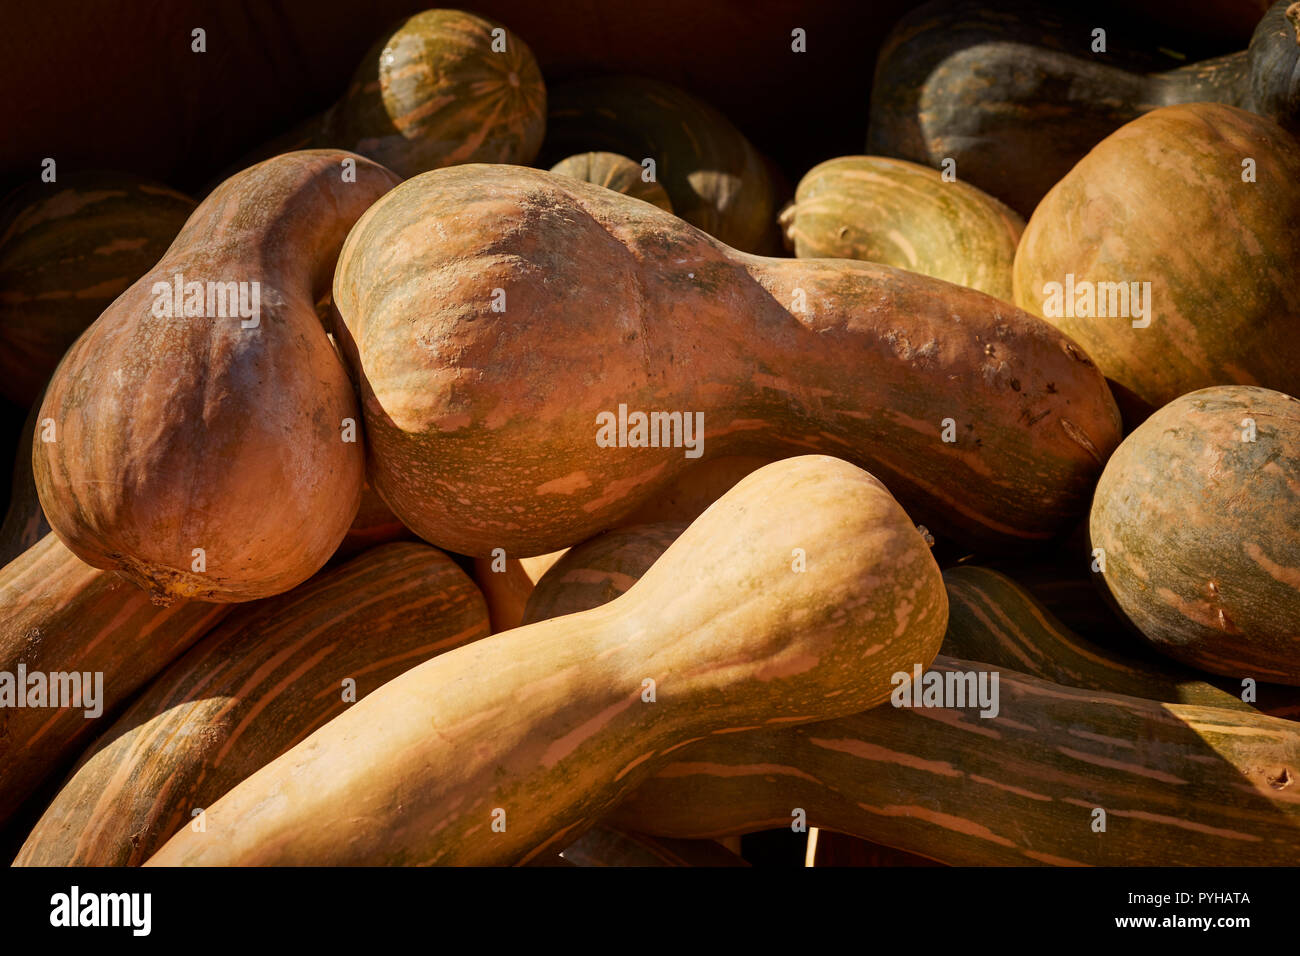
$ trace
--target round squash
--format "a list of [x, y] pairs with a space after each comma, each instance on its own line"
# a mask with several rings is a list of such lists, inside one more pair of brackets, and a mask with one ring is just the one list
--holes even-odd
[[315, 304], [329, 286], [338, 250], [349, 228], [370, 204], [399, 180], [388, 170], [352, 153], [320, 150], [285, 154], [233, 176], [201, 203], [163, 259], [112, 304], [70, 350], [50, 383], [39, 414], [53, 441], [42, 430], [33, 446], [33, 466], [42, 507], [52, 528], [75, 554], [96, 567], [117, 570], [162, 601], [183, 597], [222, 602], [249, 600], [286, 591], [318, 570], [336, 549], [357, 512], [365, 471], [360, 416], [350, 381], [316, 314]]
[[[1142, 116], [1105, 139], [1046, 195], [1028, 224], [1015, 259], [1015, 303], [1046, 318], [1082, 346], [1107, 376], [1157, 408], [1190, 391], [1214, 385], [1245, 384], [1294, 390], [1300, 365], [1300, 287], [1293, 274], [1300, 257], [1300, 144], [1274, 122], [1233, 107], [1201, 103], [1167, 107]], [[1247, 159], [1253, 164], [1255, 182], [1243, 181]], [[1134, 289], [1147, 305], [1135, 309]]]
[[495, 22], [460, 10], [432, 9], [411, 16], [374, 44], [362, 59], [347, 94], [328, 114], [314, 145], [351, 150], [376, 161], [404, 177], [456, 163], [485, 162], [526, 164], [532, 161], [541, 146], [546, 124], [546, 89], [536, 60], [524, 41]]
[[550, 172], [568, 176], [608, 188], [620, 193], [644, 200], [669, 212], [673, 211], [671, 201], [663, 187], [655, 180], [645, 181], [643, 165], [627, 157], [609, 152], [586, 152], [567, 157], [551, 167]]
[[1195, 391], [1162, 408], [1129, 436], [1111, 458], [1099, 482], [1090, 518], [1092, 545], [1105, 551], [1104, 581], [1121, 609], [1158, 650], [1201, 669], [1226, 676], [1300, 685], [1300, 401], [1285, 394], [1255, 387], [1226, 386]]
[[1012, 301], [1012, 264], [1025, 221], [997, 199], [962, 181], [946, 182], [938, 171], [906, 161], [873, 156], [849, 156], [829, 160], [813, 168], [800, 181], [793, 204], [780, 215], [787, 240], [798, 258], [850, 258], [882, 263], [974, 288], [1007, 301]]
[[161, 184], [126, 173], [90, 171], [66, 173], [55, 183], [35, 182], [22, 187], [6, 198], [0, 221], [0, 394], [25, 407], [35, 402], [58, 363], [74, 340], [125, 290], [159, 260], [196, 206], [193, 200]]
[[861, 261], [764, 258], [741, 254], [660, 209], [588, 183], [521, 167], [468, 165], [430, 172], [404, 183], [373, 206], [354, 228], [339, 258], [334, 299], [341, 316], [340, 345], [361, 385], [372, 482], [392, 509], [414, 533], [449, 551], [485, 558], [497, 547], [519, 557], [559, 550], [618, 524], [701, 460], [730, 455], [772, 458], [815, 450], [843, 456], [881, 475], [915, 518], [937, 533], [992, 549], [1050, 537], [1084, 513], [1101, 464], [1119, 440], [1119, 415], [1103, 378], [1082, 350], [1047, 323], [990, 296], [921, 275]]
[[622, 154], [639, 164], [646, 158], [655, 160], [656, 177], [666, 191], [676, 215], [733, 247], [747, 252], [769, 253], [779, 246], [775, 220], [779, 198], [763, 157], [728, 119], [711, 106], [679, 88], [662, 81], [636, 76], [611, 76], [571, 82], [554, 90], [548, 116], [546, 152], [550, 162], [577, 153], [595, 150]]

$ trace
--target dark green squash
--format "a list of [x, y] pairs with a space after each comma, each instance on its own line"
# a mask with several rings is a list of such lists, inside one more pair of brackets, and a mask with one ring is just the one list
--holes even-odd
[[657, 180], [663, 185], [678, 216], [739, 250], [760, 253], [774, 252], [780, 245], [775, 221], [779, 199], [764, 160], [740, 131], [717, 110], [678, 87], [658, 80], [633, 76], [613, 76], [572, 82], [552, 89], [543, 157], [547, 165], [577, 152], [608, 151], [626, 155], [639, 164], [645, 157], [655, 160]]
[[63, 173], [55, 183], [31, 182], [8, 196], [0, 213], [0, 394], [25, 407], [34, 403], [58, 363], [73, 341], [129, 286], [159, 260], [195, 208], [195, 201], [161, 184], [126, 173], [91, 171]]
[[651, 203], [668, 212], [673, 212], [671, 201], [662, 185], [654, 180], [646, 181], [642, 165], [627, 157], [616, 153], [598, 151], [581, 153], [565, 158], [551, 167], [551, 172], [590, 182]]
[[941, 0], [917, 9], [900, 21], [885, 42], [876, 65], [867, 151], [938, 167], [946, 158], [955, 160], [957, 177], [978, 186], [1028, 217], [1038, 201], [1089, 149], [1116, 129], [1155, 107], [1177, 103], [1212, 101], [1257, 111], [1296, 131], [1300, 119], [1299, 8], [1283, 0], [1273, 5], [1261, 20], [1246, 51], [1169, 70], [1148, 72], [1156, 62], [1117, 50], [1093, 56], [1089, 45], [1094, 22], [1062, 16], [1035, 6], [972, 0]]

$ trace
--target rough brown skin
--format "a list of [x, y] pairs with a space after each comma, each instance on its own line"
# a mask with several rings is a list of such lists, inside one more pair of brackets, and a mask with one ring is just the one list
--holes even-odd
[[506, 30], [504, 51], [494, 51], [492, 31], [501, 24], [460, 10], [432, 9], [410, 16], [374, 44], [362, 59], [346, 95], [327, 115], [312, 145], [350, 149], [389, 168], [404, 178], [447, 165], [471, 162], [530, 163], [540, 149], [546, 124], [546, 89], [536, 60], [524, 40]]
[[[1203, 670], [1235, 678], [1300, 685], [1300, 401], [1276, 391], [1244, 386], [1226, 386], [1195, 391], [1164, 407], [1126, 439], [1113, 456], [1098, 485], [1090, 519], [1092, 544], [1105, 550], [1104, 581], [1120, 607], [1157, 650]], [[1256, 422], [1256, 441], [1242, 441], [1244, 419]]]
[[1115, 48], [1113, 37], [1105, 54], [1091, 52], [1093, 22], [1068, 12], [1063, 15], [1032, 4], [958, 0], [927, 4], [902, 18], [886, 39], [876, 64], [867, 151], [938, 168], [944, 159], [955, 159], [958, 177], [994, 195], [1027, 217], [1038, 202], [1091, 148], [1121, 126], [1158, 107], [1179, 103], [1214, 102], [1252, 110], [1300, 132], [1299, 7], [1282, 0], [1264, 12], [1247, 50], [1165, 71], [1140, 54]]
[[[711, 838], [790, 825], [794, 808], [804, 808], [810, 825], [838, 831], [954, 865], [1100, 864], [1105, 865], [1241, 865], [1244, 853], [1253, 864], [1292, 864], [1300, 842], [1300, 795], [1294, 791], [1300, 764], [1300, 729], [1292, 722], [1245, 712], [1239, 700], [1227, 708], [1165, 703], [1103, 691], [1068, 688], [1004, 668], [1010, 662], [1083, 682], [1202, 700], [1226, 700], [1226, 693], [1152, 671], [1149, 686], [1142, 670], [1069, 634], [1048, 616], [1037, 622], [1024, 612], [1032, 602], [1001, 576], [975, 567], [945, 571], [950, 614], [937, 670], [999, 670], [1000, 712], [996, 718], [979, 717], [977, 710], [877, 708], [852, 716], [796, 728], [766, 730], [693, 743], [607, 818], [618, 825], [676, 838]], [[576, 547], [539, 582], [530, 603], [535, 619], [599, 607], [633, 585], [675, 529], [663, 526], [618, 531]], [[1105, 838], [1091, 831], [1091, 808], [1100, 806], [1110, 815]], [[949, 656], [959, 650], [980, 652], [997, 659], [990, 664]], [[990, 595], [1005, 605], [987, 618]]]
[[[339, 342], [361, 384], [373, 484], [403, 522], [424, 539], [457, 553], [484, 556], [497, 546], [520, 556], [557, 550], [619, 523], [694, 463], [681, 448], [598, 447], [597, 414], [629, 410], [703, 413], [705, 458], [734, 454], [772, 457], [814, 451], [842, 456], [878, 473], [919, 522], [968, 543], [995, 549], [1047, 537], [1084, 511], [1101, 464], [1119, 439], [1119, 415], [1099, 372], [1080, 348], [1045, 323], [981, 292], [863, 261], [765, 259], [736, 252], [668, 213], [587, 183], [519, 167], [470, 165], [423, 174], [397, 188], [357, 223], [340, 256], [334, 299], [345, 324]], [[943, 419], [954, 419], [955, 442], [942, 441]], [[496, 289], [504, 290], [506, 312], [492, 312]]]
[[[1059, 317], [1047, 319], [1078, 342], [1108, 376], [1156, 408], [1194, 389], [1223, 384], [1255, 384], [1294, 392], [1300, 382], [1300, 337], [1294, 333], [1300, 310], [1300, 288], [1294, 280], [1294, 264], [1300, 260], [1300, 143], [1271, 121], [1231, 106], [1202, 103], [1162, 108], [1133, 121], [1103, 141], [1046, 195], [1028, 224], [1017, 253], [1014, 274], [1017, 305], [1043, 315], [1046, 282], [1065, 283], [1067, 273], [1091, 282], [1151, 282], [1151, 324], [1134, 329], [1130, 317]], [[1256, 161], [1256, 182], [1242, 182], [1243, 159]]]
[[668, 212], [673, 212], [671, 201], [663, 186], [656, 181], [645, 181], [641, 164], [625, 156], [615, 153], [598, 151], [576, 154], [560, 161], [550, 168], [551, 173], [571, 176], [648, 202]]
[[876, 156], [845, 156], [823, 162], [808, 172], [799, 183], [794, 203], [780, 214], [787, 242], [798, 258], [848, 258], [865, 260], [908, 270], [974, 288], [1005, 301], [1013, 301], [1012, 264], [1025, 221], [1014, 211], [975, 187], [960, 181], [945, 181], [940, 172], [919, 164]]
[[685, 90], [660, 80], [637, 76], [609, 76], [573, 81], [556, 88], [551, 99], [544, 157], [547, 165], [579, 151], [611, 151], [628, 157], [638, 164], [648, 157], [656, 162], [656, 174], [679, 217], [732, 247], [753, 253], [772, 253], [780, 245], [775, 220], [780, 201], [779, 188], [764, 157], [722, 113]]
[[[807, 455], [773, 464], [746, 478], [689, 528], [637, 585], [607, 607], [505, 632], [443, 655], [396, 678], [231, 791], [208, 810], [206, 833], [180, 832], [150, 861], [151, 865], [389, 863], [514, 864], [563, 849], [687, 741], [858, 711], [889, 696], [889, 675], [935, 653], [946, 621], [946, 604], [937, 567], [909, 518], [876, 479], [841, 460]], [[791, 570], [795, 547], [806, 548], [808, 572]], [[504, 833], [490, 829], [496, 808], [506, 811]], [[642, 700], [647, 677], [655, 681], [655, 701]]]
[[[808, 822], [954, 865], [1292, 866], [1300, 849], [1300, 730], [1294, 722], [1221, 708], [1162, 703], [1098, 691], [1077, 690], [1001, 669], [999, 716], [982, 719], [975, 710], [875, 708], [850, 717], [782, 730], [767, 730], [694, 744], [633, 794], [608, 818], [611, 823], [674, 838], [710, 838], [789, 825], [793, 807], [806, 809]], [[933, 670], [983, 671], [988, 665], [939, 656]], [[1092, 832], [1094, 808], [1106, 810], [1107, 833]]]
[[195, 208], [195, 201], [157, 182], [120, 172], [88, 171], [60, 173], [55, 184], [34, 180], [7, 197], [0, 212], [0, 394], [25, 407], [37, 402], [44, 386], [68, 347], [123, 291], [157, 262]]
[[[398, 181], [392, 173], [360, 157], [339, 151], [316, 150], [286, 154], [236, 174], [205, 199], [161, 261], [118, 299], [69, 351], [50, 384], [39, 415], [54, 422], [56, 441], [33, 443], [33, 466], [42, 505], [52, 528], [75, 554], [96, 567], [117, 570], [163, 602], [180, 596], [223, 602], [250, 600], [286, 591], [320, 569], [341, 541], [358, 508], [364, 472], [362, 442], [343, 442], [344, 420], [360, 418], [347, 375], [316, 315], [315, 304], [329, 287], [337, 254], [346, 232], [368, 206]], [[259, 282], [261, 323], [246, 329], [240, 317], [155, 317], [155, 281], [170, 285], [178, 272], [189, 282]], [[355, 161], [355, 181], [344, 181], [344, 160]], [[205, 571], [194, 570], [198, 548], [205, 552]]]
[[449, 557], [423, 544], [395, 543], [376, 548], [286, 594], [235, 609], [226, 620], [163, 673], [91, 747], [38, 822], [19, 853], [14, 865], [93, 866], [140, 865], [177, 830], [190, 825], [194, 809], [205, 808], [243, 779], [353, 705], [343, 699], [343, 681], [352, 678], [357, 701], [419, 662], [489, 634], [486, 607], [476, 587]]
[[[164, 609], [151, 603], [147, 594], [115, 574], [86, 566], [51, 534], [0, 571], [0, 672], [16, 675], [19, 664], [25, 665], [27, 673], [102, 672], [104, 718], [112, 719], [114, 710], [224, 617], [229, 606], [179, 601]], [[7, 820], [29, 794], [105, 727], [104, 719], [85, 718], [85, 708], [13, 707], [0, 707], [0, 822]]]

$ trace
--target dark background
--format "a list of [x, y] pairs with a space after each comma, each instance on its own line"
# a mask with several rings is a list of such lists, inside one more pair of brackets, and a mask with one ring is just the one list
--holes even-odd
[[[6, 0], [0, 18], [0, 191], [39, 174], [41, 158], [54, 156], [61, 172], [90, 167], [125, 169], [194, 192], [249, 150], [331, 103], [343, 92], [362, 54], [390, 23], [434, 4], [426, 0], [60, 0]], [[795, 181], [811, 166], [833, 156], [863, 152], [871, 78], [877, 49], [888, 30], [918, 0], [522, 0], [474, 0], [458, 5], [499, 21], [531, 45], [549, 85], [581, 74], [638, 72], [679, 84], [720, 108]], [[1243, 48], [1269, 0], [1132, 0], [1124, 3], [1047, 1], [1041, 5], [1072, 11], [1086, 24], [1105, 27], [1111, 49], [1168, 47], [1198, 58]], [[794, 26], [807, 30], [808, 52], [796, 55], [789, 49]], [[192, 28], [207, 30], [207, 53], [190, 52]]]

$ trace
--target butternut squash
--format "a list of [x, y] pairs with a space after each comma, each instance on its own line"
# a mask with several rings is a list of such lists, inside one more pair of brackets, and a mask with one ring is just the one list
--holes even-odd
[[[618, 524], [700, 457], [834, 452], [873, 470], [928, 529], [992, 548], [1046, 538], [1083, 512], [1102, 463], [1119, 440], [1119, 415], [1100, 372], [1075, 344], [1045, 323], [994, 298], [924, 276], [863, 262], [758, 258], [738, 253], [666, 212], [587, 183], [519, 167], [468, 165], [434, 171], [402, 183], [357, 222], [339, 258], [334, 299], [344, 322], [339, 341], [361, 385], [372, 478], [380, 495], [417, 535], [453, 552], [485, 557], [497, 546], [519, 556], [555, 551]], [[654, 442], [631, 414], [682, 413], [676, 431], [665, 414]], [[633, 422], [631, 430], [615, 428], [619, 415]], [[703, 433], [683, 430], [702, 419]]]
[[[179, 601], [165, 608], [152, 605], [148, 595], [116, 574], [89, 567], [72, 553], [51, 533], [0, 571], [0, 745], [0, 823], [4, 822], [40, 784], [92, 739], [123, 703], [220, 620], [230, 608], [221, 605]], [[79, 690], [84, 706], [52, 707], [54, 683], [69, 695]], [[34, 697], [40, 686], [41, 704]]]
[[[505, 632], [442, 655], [389, 682], [229, 792], [206, 811], [206, 832], [180, 831], [149, 861], [150, 865], [385, 863], [497, 864], [521, 862], [563, 849], [687, 741], [853, 712], [886, 699], [892, 673], [928, 660], [937, 648], [947, 617], [939, 571], [911, 521], [878, 480], [844, 461], [809, 455], [776, 463], [749, 475], [696, 521], [629, 593], [606, 607]], [[805, 548], [808, 574], [791, 569], [794, 548]]]
[[488, 635], [486, 607], [475, 586], [451, 559], [426, 545], [394, 542], [369, 551], [283, 595], [234, 609], [224, 622], [161, 674], [86, 753], [30, 834], [17, 857], [16, 865], [67, 866], [139, 865], [194, 816], [242, 780], [398, 674], [442, 652]]
[[[617, 825], [675, 838], [711, 838], [790, 825], [794, 809], [804, 809], [808, 823], [953, 865], [1195, 865], [1290, 864], [1300, 846], [1300, 801], [1293, 792], [1300, 756], [1300, 729], [1293, 722], [1255, 714], [1222, 691], [1130, 664], [1069, 634], [1002, 576], [973, 567], [945, 571], [950, 613], [942, 651], [932, 671], [978, 672], [1011, 662], [1090, 684], [1141, 690], [1144, 698], [1062, 686], [999, 667], [998, 714], [988, 719], [974, 710], [881, 707], [836, 721], [696, 742], [676, 752], [678, 760], [639, 788], [608, 819]], [[540, 581], [529, 603], [539, 613], [567, 614], [599, 606], [632, 585], [674, 529], [663, 527], [617, 531], [575, 548]], [[1224, 707], [1161, 703], [1145, 699], [1151, 693], [1232, 704]], [[1108, 812], [1107, 834], [1092, 831], [1093, 808]], [[958, 649], [979, 653], [984, 663], [948, 656]]]
[[114, 302], [71, 348], [50, 383], [39, 415], [50, 422], [54, 440], [34, 443], [33, 463], [40, 500], [52, 528], [78, 557], [96, 567], [116, 570], [162, 601], [183, 597], [219, 602], [250, 600], [286, 591], [318, 570], [336, 549], [358, 509], [364, 470], [359, 415], [347, 375], [318, 320], [314, 306], [328, 286], [345, 233], [370, 204], [398, 181], [388, 170], [351, 153], [323, 150], [286, 154], [243, 171], [225, 182], [200, 205], [161, 261]]

